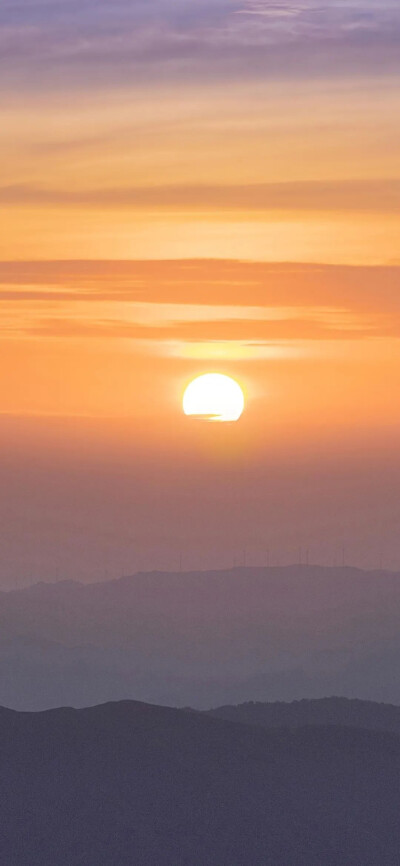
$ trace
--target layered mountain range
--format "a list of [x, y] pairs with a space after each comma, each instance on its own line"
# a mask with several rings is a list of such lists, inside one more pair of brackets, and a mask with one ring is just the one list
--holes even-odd
[[148, 702], [200, 708], [249, 701], [287, 701], [337, 694], [400, 704], [400, 685], [397, 673], [400, 663], [400, 574], [304, 566], [264, 569], [242, 568], [226, 571], [178, 573], [141, 573], [108, 582], [86, 585], [71, 581], [37, 585], [18, 591], [0, 593], [0, 704], [22, 710], [37, 710], [66, 705], [80, 706], [133, 698]]

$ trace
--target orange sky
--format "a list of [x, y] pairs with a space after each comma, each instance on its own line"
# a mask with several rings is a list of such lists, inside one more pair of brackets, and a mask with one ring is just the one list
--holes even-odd
[[183, 386], [192, 375], [205, 369], [216, 369], [236, 374], [248, 393], [248, 413], [264, 431], [278, 412], [283, 425], [294, 425], [295, 435], [321, 427], [336, 434], [339, 429], [396, 428], [400, 411], [395, 395], [400, 379], [400, 321], [399, 290], [400, 268], [257, 264], [222, 261], [188, 261], [183, 262], [51, 263], [0, 264], [2, 327], [1, 346], [0, 399], [3, 413], [151, 419], [153, 423], [178, 419]]

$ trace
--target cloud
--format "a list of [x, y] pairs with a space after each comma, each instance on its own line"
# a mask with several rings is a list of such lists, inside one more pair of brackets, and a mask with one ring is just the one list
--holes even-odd
[[227, 344], [231, 342], [266, 345], [291, 341], [344, 341], [400, 337], [400, 267], [360, 268], [293, 265], [271, 265], [229, 261], [189, 261], [185, 262], [106, 262], [0, 263], [0, 306], [3, 338], [20, 338], [143, 341], [162, 346], [168, 343]]
[[361, 212], [395, 214], [400, 211], [400, 179], [394, 178], [381, 180], [306, 181], [302, 182], [249, 184], [245, 185], [181, 185], [147, 186], [86, 190], [48, 189], [29, 185], [11, 185], [0, 187], [0, 197], [4, 205], [69, 206], [104, 207], [126, 207], [134, 209], [154, 209], [173, 211], [195, 211], [214, 210], [247, 212], [294, 211], [357, 213]]
[[250, 307], [306, 308], [353, 311], [356, 315], [400, 315], [400, 266], [355, 267], [299, 264], [276, 264], [226, 260], [212, 260], [202, 259], [177, 261], [108, 261], [0, 262], [0, 303], [23, 307], [27, 304], [84, 304], [111, 303], [131, 304], [135, 302], [159, 304], [168, 299], [169, 304]]
[[357, 324], [353, 322], [347, 327], [332, 315], [332, 324], [315, 321], [305, 315], [302, 319], [266, 322], [248, 319], [239, 320], [187, 322], [170, 324], [162, 327], [147, 326], [120, 321], [108, 320], [79, 321], [75, 319], [58, 319], [46, 318], [26, 328], [25, 333], [30, 336], [60, 339], [70, 338], [81, 339], [92, 338], [102, 340], [148, 340], [162, 343], [166, 341], [197, 342], [255, 342], [259, 344], [277, 341], [330, 340], [344, 339], [349, 340], [388, 336], [400, 337], [400, 322], [387, 321], [383, 330], [380, 323], [360, 320]]

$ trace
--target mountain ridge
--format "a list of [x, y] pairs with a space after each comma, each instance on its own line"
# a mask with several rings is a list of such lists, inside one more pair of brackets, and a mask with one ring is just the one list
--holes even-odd
[[0, 594], [24, 593], [36, 588], [61, 587], [75, 586], [86, 588], [100, 587], [134, 581], [139, 578], [164, 577], [189, 577], [194, 576], [198, 577], [235, 575], [243, 572], [253, 575], [280, 573], [284, 574], [293, 571], [313, 573], [333, 573], [364, 574], [368, 576], [396, 577], [400, 578], [400, 570], [377, 568], [364, 568], [360, 566], [352, 565], [339, 566], [335, 565], [295, 563], [290, 564], [263, 566], [258, 565], [250, 566], [237, 566], [222, 568], [171, 570], [156, 569], [152, 570], [140, 570], [104, 580], [98, 580], [87, 582], [70, 578], [54, 580], [40, 580], [26, 586], [0, 589]]
[[278, 728], [292, 728], [329, 726], [340, 727], [353, 727], [359, 729], [386, 731], [400, 735], [400, 706], [381, 702], [365, 701], [360, 699], [332, 696], [327, 698], [313, 699], [306, 699], [290, 702], [246, 702], [242, 704], [217, 707], [205, 712], [214, 717], [242, 724], [269, 729]]

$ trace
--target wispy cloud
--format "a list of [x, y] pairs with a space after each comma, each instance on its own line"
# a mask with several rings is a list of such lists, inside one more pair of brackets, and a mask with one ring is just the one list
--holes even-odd
[[272, 211], [361, 212], [395, 214], [400, 210], [400, 179], [394, 178], [378, 180], [309, 181], [285, 183], [232, 184], [174, 185], [72, 190], [35, 187], [31, 185], [12, 185], [0, 187], [0, 198], [4, 205], [19, 205], [109, 207], [127, 207], [133, 209], [167, 209], [171, 211], [193, 210], [252, 211]]
[[283, 18], [297, 18], [311, 11], [318, 12], [324, 11], [324, 6], [314, 4], [311, 0], [307, 3], [291, 3], [290, 0], [278, 0], [278, 2], [268, 2], [268, 0], [248, 0], [241, 9], [237, 10], [237, 14], [248, 15], [255, 15], [270, 18], [280, 19]]
[[[400, 268], [362, 268], [267, 265], [238, 262], [187, 262], [14, 263], [0, 263], [0, 285], [1, 337], [7, 339], [33, 339], [121, 341], [125, 344], [137, 341], [167, 352], [172, 344], [183, 346], [191, 344], [219, 346], [232, 344], [265, 346], [297, 344], [302, 341], [347, 341], [389, 338], [400, 339]], [[29, 272], [32, 284], [25, 282]]]
[[386, 319], [384, 323], [365, 318], [356, 319], [347, 313], [339, 317], [334, 312], [323, 321], [313, 318], [312, 314], [303, 310], [303, 316], [296, 319], [292, 317], [275, 321], [263, 321], [257, 318], [229, 319], [222, 321], [177, 322], [159, 326], [154, 326], [115, 320], [86, 320], [59, 318], [44, 318], [27, 326], [23, 331], [24, 335], [42, 338], [64, 338], [108, 340], [148, 340], [160, 343], [175, 341], [194, 342], [243, 342], [269, 343], [277, 341], [330, 340], [349, 340], [388, 336], [400, 337], [400, 322]]
[[118, 302], [129, 304], [133, 302], [182, 305], [249, 307], [307, 308], [352, 311], [357, 314], [400, 314], [400, 266], [355, 267], [299, 264], [277, 264], [203, 259], [176, 261], [105, 261], [0, 262], [0, 301], [18, 303], [44, 303], [47, 309], [50, 301], [55, 305], [65, 302], [91, 303]]

